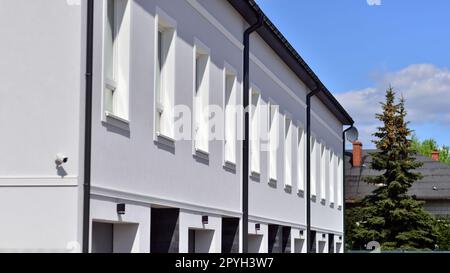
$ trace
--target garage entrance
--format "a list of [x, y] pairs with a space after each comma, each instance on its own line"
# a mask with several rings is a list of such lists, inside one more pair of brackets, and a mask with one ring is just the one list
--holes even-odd
[[238, 218], [222, 218], [222, 245], [221, 247], [222, 253], [239, 253], [239, 225], [240, 219]]
[[151, 253], [179, 253], [179, 209], [163, 208], [152, 208], [151, 213]]
[[335, 253], [335, 247], [334, 238], [334, 234], [329, 234], [328, 237], [328, 253]]

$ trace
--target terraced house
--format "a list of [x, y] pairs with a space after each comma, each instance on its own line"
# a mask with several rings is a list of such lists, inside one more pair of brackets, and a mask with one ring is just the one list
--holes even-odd
[[2, 34], [0, 72], [3, 84], [0, 88], [0, 122], [2, 130], [0, 146], [0, 203], [3, 210], [0, 226], [0, 250], [25, 251], [142, 252], [225, 252], [343, 252], [343, 126], [353, 125], [353, 120], [256, 4], [250, 0], [12, 0], [1, 2], [0, 30]]

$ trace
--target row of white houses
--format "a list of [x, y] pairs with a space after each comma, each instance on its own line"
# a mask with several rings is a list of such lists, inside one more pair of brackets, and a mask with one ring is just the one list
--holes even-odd
[[[2, 217], [0, 228], [0, 251], [39, 252], [65, 251], [82, 252], [221, 252], [225, 253], [242, 252], [343, 252], [343, 126], [354, 124], [352, 119], [253, 1], [225, 0], [99, 0], [62, 1], [58, 0], [7, 0], [3, 4], [0, 20], [0, 31], [8, 43], [1, 43], [0, 74], [4, 75], [4, 84], [0, 89], [0, 123], [3, 133], [0, 150], [0, 206], [9, 208]], [[245, 98], [248, 97], [249, 139], [245, 141]], [[243, 34], [260, 19], [264, 20], [251, 35], [248, 45]], [[249, 48], [248, 71], [245, 65], [245, 47]], [[308, 106], [311, 110], [311, 119], [306, 118]], [[308, 133], [311, 153], [307, 155]], [[307, 94], [314, 94], [309, 105]], [[312, 172], [308, 177], [308, 158]], [[249, 153], [243, 154], [248, 145]]]

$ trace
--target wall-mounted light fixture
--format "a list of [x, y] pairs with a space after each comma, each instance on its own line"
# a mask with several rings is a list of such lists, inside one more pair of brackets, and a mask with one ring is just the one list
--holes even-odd
[[322, 234], [322, 238], [326, 239], [324, 238], [326, 238], [326, 234]]
[[299, 232], [300, 236], [303, 236], [304, 232], [304, 230], [300, 230]]
[[207, 225], [209, 220], [209, 217], [207, 216], [202, 216], [202, 223], [203, 225]]
[[256, 224], [255, 225], [255, 230], [258, 231], [260, 230], [260, 224], [258, 223]]
[[123, 203], [119, 203], [121, 204], [117, 204], [116, 211], [117, 209], [117, 214], [120, 215], [125, 215], [126, 211], [126, 205]]

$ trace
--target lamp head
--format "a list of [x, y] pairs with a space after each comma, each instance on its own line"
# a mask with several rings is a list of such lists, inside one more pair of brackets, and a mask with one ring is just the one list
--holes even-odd
[[353, 143], [354, 141], [358, 140], [359, 134], [358, 129], [357, 131], [356, 127], [351, 127], [346, 133], [346, 138], [349, 142]]

